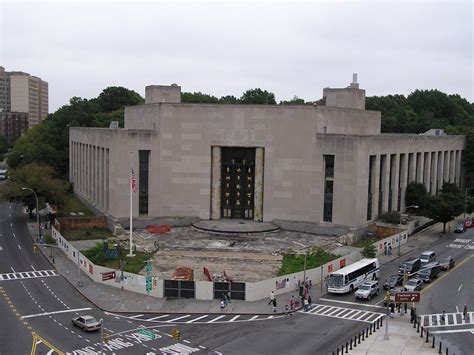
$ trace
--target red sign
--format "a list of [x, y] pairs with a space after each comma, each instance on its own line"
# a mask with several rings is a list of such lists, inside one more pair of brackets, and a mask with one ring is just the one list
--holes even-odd
[[333, 266], [334, 265], [330, 264], [328, 266], [328, 271], [329, 273], [333, 271]]
[[112, 272], [108, 272], [102, 273], [102, 281], [106, 281], [108, 280], [115, 279], [116, 277], [115, 271], [110, 271]]
[[395, 294], [395, 301], [396, 303], [409, 302], [420, 302], [420, 292], [398, 292], [396, 293]]
[[345, 263], [345, 259], [341, 259], [340, 262], [340, 268], [341, 268], [345, 267], [346, 261]]

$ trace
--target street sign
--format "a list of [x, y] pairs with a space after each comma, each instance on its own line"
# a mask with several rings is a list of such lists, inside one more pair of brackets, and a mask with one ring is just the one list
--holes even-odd
[[420, 292], [398, 292], [396, 293], [395, 294], [395, 302], [397, 303], [410, 302], [420, 302]]
[[146, 291], [151, 291], [152, 289], [152, 276], [146, 276]]
[[106, 281], [108, 280], [115, 279], [116, 277], [115, 271], [110, 271], [112, 272], [106, 272], [102, 273], [102, 281]]
[[152, 272], [152, 265], [151, 263], [147, 263], [145, 266], [145, 272]]
[[140, 334], [148, 337], [152, 339], [155, 339], [156, 338], [156, 334], [154, 332], [144, 329], [139, 329], [138, 332]]

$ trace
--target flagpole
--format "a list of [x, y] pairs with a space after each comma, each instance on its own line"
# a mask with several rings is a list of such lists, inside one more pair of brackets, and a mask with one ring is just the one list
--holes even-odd
[[133, 154], [134, 153], [130, 152], [130, 173], [129, 171], [130, 177], [129, 181], [130, 199], [130, 218], [129, 227], [129, 245], [130, 247], [128, 257], [132, 257], [136, 255], [133, 254], [133, 238], [132, 234], [133, 228], [133, 220], [132, 216], [133, 206], [133, 199], [132, 201], [133, 193], [132, 181], [133, 175], [133, 167], [132, 162]]

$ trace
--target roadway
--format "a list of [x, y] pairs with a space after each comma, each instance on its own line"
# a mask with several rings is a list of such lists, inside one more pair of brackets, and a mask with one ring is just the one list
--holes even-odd
[[[48, 260], [40, 253], [34, 253], [32, 240], [27, 229], [21, 205], [4, 203], [0, 207], [0, 275], [9, 274], [8, 280], [0, 276], [0, 309], [4, 321], [0, 327], [0, 354], [29, 353], [34, 343], [36, 353], [56, 353], [89, 354], [100, 353], [99, 333], [85, 333], [72, 326], [71, 318], [80, 314], [91, 314], [98, 319], [103, 318], [106, 333], [113, 334], [105, 348], [106, 353], [128, 354], [189, 353], [194, 352], [210, 354], [273, 353], [277, 354], [330, 353], [338, 346], [365, 328], [385, 311], [380, 304], [383, 300], [382, 294], [368, 302], [355, 301], [353, 295], [326, 295], [309, 313], [300, 312], [291, 317], [233, 316], [224, 314], [182, 315], [116, 315], [101, 311], [88, 301], [62, 277], [57, 275]], [[440, 257], [452, 255], [458, 262], [472, 253], [470, 249], [453, 247], [456, 238], [472, 239], [473, 229], [461, 236], [452, 234], [435, 242], [429, 247]], [[442, 305], [449, 309], [441, 297], [439, 306], [427, 296], [433, 292], [434, 301], [440, 291], [436, 288], [444, 282], [458, 282], [456, 271], [462, 273], [462, 267], [473, 267], [466, 262], [448, 276], [441, 278], [430, 287], [422, 297], [421, 310], [425, 301], [434, 305], [437, 313]], [[384, 265], [381, 270], [381, 280], [397, 271], [399, 263], [410, 256], [420, 254], [423, 250], [415, 248], [408, 255]], [[139, 334], [138, 327], [150, 328], [155, 335], [155, 340]], [[181, 340], [177, 342], [171, 338], [171, 329], [177, 325], [181, 332]], [[472, 292], [466, 279], [463, 283], [467, 299], [460, 299], [458, 303], [466, 302]], [[463, 334], [446, 334], [455, 341], [459, 336], [464, 343]], [[428, 307], [425, 312], [433, 312]]]

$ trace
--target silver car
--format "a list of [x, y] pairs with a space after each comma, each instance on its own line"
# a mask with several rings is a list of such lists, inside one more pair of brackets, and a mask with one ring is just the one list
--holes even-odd
[[422, 279], [414, 278], [407, 281], [407, 282], [405, 285], [405, 290], [408, 291], [417, 291], [421, 290], [423, 283]]
[[362, 284], [355, 293], [355, 297], [358, 299], [365, 299], [369, 300], [374, 296], [378, 295], [379, 293], [379, 285], [378, 281], [367, 281]]

